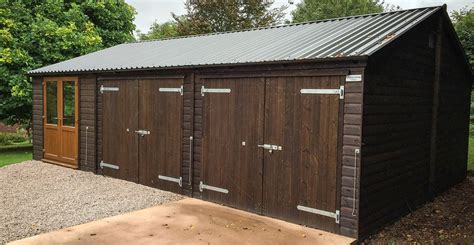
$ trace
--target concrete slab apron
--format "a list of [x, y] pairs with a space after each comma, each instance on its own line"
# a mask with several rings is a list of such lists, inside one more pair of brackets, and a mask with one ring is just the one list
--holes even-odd
[[191, 198], [182, 200], [100, 220], [16, 241], [11, 243], [16, 245], [25, 244], [157, 244], [182, 244], [186, 243], [201, 244], [341, 244], [350, 244], [353, 239], [322, 231], [238, 210]]

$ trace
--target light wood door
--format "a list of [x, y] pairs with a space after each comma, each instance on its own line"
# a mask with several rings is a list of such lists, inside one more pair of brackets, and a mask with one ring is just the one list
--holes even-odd
[[78, 149], [78, 82], [76, 77], [55, 77], [51, 78], [45, 78], [44, 83], [44, 159], [57, 163], [72, 167], [77, 167]]

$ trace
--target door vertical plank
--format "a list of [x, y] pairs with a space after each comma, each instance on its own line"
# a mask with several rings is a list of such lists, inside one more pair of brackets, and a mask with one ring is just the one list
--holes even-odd
[[262, 208], [262, 178], [263, 150], [256, 145], [263, 144], [263, 132], [264, 78], [213, 78], [204, 80], [203, 84], [207, 88], [225, 88], [230, 89], [231, 93], [208, 93], [204, 94], [203, 127], [203, 179], [204, 184], [226, 189], [230, 192], [226, 194], [209, 190], [203, 190], [203, 197], [214, 202], [220, 203], [252, 212], [260, 213]]
[[156, 78], [156, 79], [139, 80], [140, 88], [139, 96], [140, 100], [139, 107], [140, 129], [150, 131], [150, 134], [139, 138], [140, 158], [140, 183], [150, 186], [177, 193], [181, 193], [181, 188], [178, 183], [159, 179], [158, 175], [179, 179], [182, 175], [181, 171], [182, 151], [182, 144], [183, 96], [177, 92], [160, 92], [159, 88], [180, 88], [183, 84], [183, 78]]
[[138, 182], [138, 137], [134, 130], [138, 130], [138, 80], [121, 80], [117, 81], [111, 80], [103, 80], [102, 85], [106, 87], [118, 87], [120, 91], [112, 92], [104, 92], [102, 95], [102, 127], [102, 160], [103, 162], [119, 166], [118, 170], [105, 167], [101, 172], [108, 176]]
[[332, 94], [300, 94], [301, 88], [325, 89], [339, 89], [339, 76], [335, 79], [328, 77], [276, 77], [274, 78], [267, 78], [265, 96], [265, 144], [282, 145], [283, 151], [265, 152], [264, 173], [264, 214], [270, 216], [334, 232], [337, 228], [334, 218], [297, 210], [297, 206], [299, 205], [335, 213], [336, 209], [336, 186], [338, 159], [337, 161], [338, 140], [339, 96]]

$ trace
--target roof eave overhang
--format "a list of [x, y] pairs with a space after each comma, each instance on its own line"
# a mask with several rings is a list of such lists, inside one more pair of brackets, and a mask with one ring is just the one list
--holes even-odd
[[199, 65], [176, 66], [160, 67], [139, 68], [123, 69], [116, 69], [94, 70], [85, 70], [57, 71], [49, 72], [33, 73], [29, 72], [27, 76], [34, 77], [50, 76], [59, 75], [70, 75], [93, 74], [102, 74], [135, 72], [144, 71], [154, 71], [173, 70], [196, 69], [210, 68], [229, 67], [257, 66], [270, 65], [293, 65], [297, 64], [320, 63], [354, 62], [362, 67], [364, 67], [369, 56], [364, 55], [362, 56], [336, 57], [325, 58], [309, 59], [288, 60], [280, 61], [268, 61], [258, 62], [238, 63], [213, 64]]

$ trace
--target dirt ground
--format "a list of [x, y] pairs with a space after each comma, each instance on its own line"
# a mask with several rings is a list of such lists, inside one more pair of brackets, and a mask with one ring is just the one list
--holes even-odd
[[437, 197], [434, 201], [426, 204], [421, 208], [410, 214], [366, 240], [365, 243], [371, 244], [388, 243], [407, 243], [414, 244], [419, 243], [424, 244], [431, 243], [474, 244], [474, 172], [470, 172], [465, 180], [461, 183]]
[[349, 244], [354, 240], [350, 238], [282, 221], [195, 199], [189, 198], [182, 200], [100, 220], [24, 239], [12, 243], [11, 245], [44, 245], [67, 244], [71, 245], [94, 244], [204, 244], [224, 244], [228, 245], [235, 244], [267, 244], [271, 245], [282, 244], [340, 245]]

